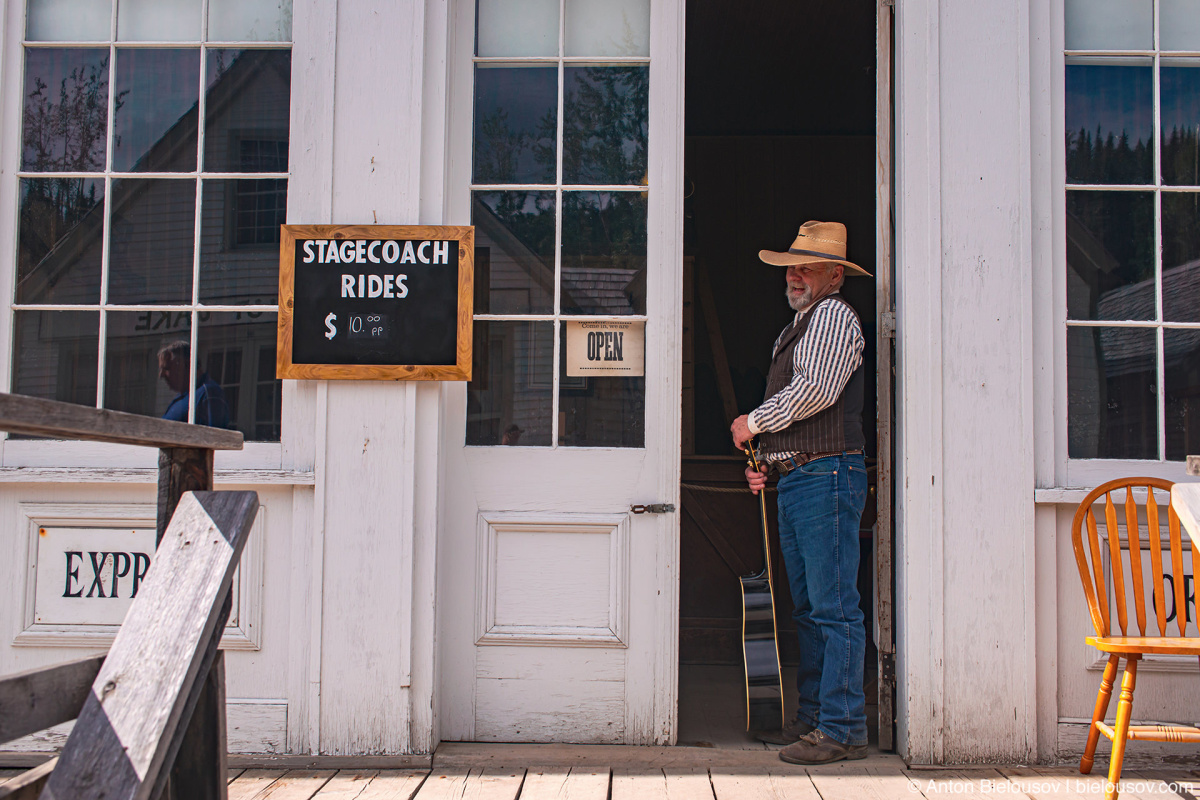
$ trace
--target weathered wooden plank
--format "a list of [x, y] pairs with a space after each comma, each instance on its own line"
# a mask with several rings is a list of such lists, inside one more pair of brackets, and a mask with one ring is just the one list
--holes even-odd
[[187, 706], [209, 651], [207, 644], [216, 642], [233, 574], [258, 508], [257, 494], [250, 492], [199, 492], [183, 497], [136, 601], [131, 606], [46, 788], [47, 799], [147, 798], [159, 782], [159, 776], [172, 750], [177, 748]]
[[520, 796], [520, 800], [607, 800], [609, 791], [610, 773], [608, 769], [578, 767], [572, 768], [566, 767], [536, 768], [530, 767], [527, 772]]
[[452, 768], [444, 770], [434, 770], [425, 780], [416, 796], [416, 800], [457, 800], [462, 797], [468, 778], [473, 775], [477, 776], [482, 773], [482, 769], [466, 769]]
[[412, 800], [425, 781], [429, 774], [428, 770], [381, 770], [377, 775], [355, 800]]
[[1021, 790], [1023, 794], [1031, 800], [1083, 800], [1103, 797], [1102, 787], [1106, 779], [1102, 771], [1087, 775], [1079, 774], [1078, 769], [1048, 770], [1002, 767], [998, 770]]
[[0, 769], [0, 785], [2, 785], [11, 779], [23, 773], [26, 770], [18, 769]]
[[240, 775], [245, 772], [245, 768], [231, 768], [227, 770], [227, 783], [231, 783]]
[[97, 674], [104, 661], [104, 655], [64, 663], [52, 667], [35, 669], [0, 678], [0, 744], [76, 718], [82, 708]]
[[667, 796], [673, 800], [714, 800], [713, 788], [709, 779], [708, 771], [703, 768], [666, 768], [664, 772], [666, 784]]
[[39, 796], [57, 762], [57, 758], [49, 760], [38, 766], [23, 772], [0, 785], [0, 800], [36, 800]]
[[1178, 793], [1177, 789], [1182, 788], [1191, 794], [1191, 790], [1180, 785], [1178, 781], [1171, 778], [1136, 770], [1123, 770], [1118, 786], [1119, 790], [1119, 797], [1123, 800], [1162, 800], [1166, 798], [1171, 799], [1184, 796]]
[[807, 768], [808, 773], [815, 787], [823, 800], [895, 800], [920, 796], [920, 791], [899, 768], [865, 765], [859, 761]]
[[[227, 800], [226, 781], [221, 781], [228, 771], [227, 763], [225, 674], [223, 653], [217, 650], [219, 639], [215, 636], [209, 644], [212, 654], [206, 657], [201, 667], [201, 677], [193, 688], [197, 696], [195, 701], [189, 700], [182, 719], [189, 720], [183, 733], [174, 737], [180, 742], [178, 750], [168, 751], [165, 763], [170, 764], [170, 791], [162, 796], [162, 800]], [[231, 603], [228, 595], [217, 629], [223, 630], [228, 619]]]
[[228, 800], [250, 800], [286, 774], [286, 770], [276, 769], [247, 769], [228, 786]]
[[612, 775], [611, 792], [611, 800], [672, 800], [667, 789], [666, 777], [661, 769], [636, 769], [615, 768]]
[[525, 770], [522, 768], [506, 770], [484, 769], [478, 774], [469, 775], [463, 789], [462, 795], [463, 800], [516, 800], [520, 792]]
[[114, 411], [13, 394], [0, 393], [0, 429], [14, 433], [63, 439], [74, 439], [160, 447], [187, 447], [220, 450], [239, 450], [244, 446], [241, 432], [165, 420], [141, 415]]
[[807, 775], [784, 775], [733, 773], [714, 769], [710, 776], [716, 800], [822, 800], [811, 780]]
[[359, 797], [371, 782], [378, 774], [378, 770], [340, 770], [313, 796], [314, 800], [354, 800]]
[[329, 770], [293, 770], [286, 773], [257, 794], [253, 796], [253, 800], [309, 800], [334, 777], [337, 771]]
[[905, 770], [904, 773], [925, 797], [948, 795], [969, 800], [993, 800], [998, 795], [1010, 797], [1022, 797], [1018, 787], [1010, 782], [1008, 778], [995, 769], [933, 769], [929, 770]]

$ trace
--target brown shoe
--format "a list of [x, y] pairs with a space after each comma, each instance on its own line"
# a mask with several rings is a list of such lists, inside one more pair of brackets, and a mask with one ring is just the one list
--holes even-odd
[[805, 735], [813, 731], [815, 727], [795, 717], [782, 730], [754, 731], [752, 735], [761, 742], [779, 745], [789, 745], [797, 741]]
[[866, 745], [847, 745], [830, 738], [819, 730], [813, 730], [794, 743], [783, 748], [779, 753], [780, 759], [788, 763], [810, 765], [831, 763], [843, 760], [853, 760], [865, 758], [867, 754]]

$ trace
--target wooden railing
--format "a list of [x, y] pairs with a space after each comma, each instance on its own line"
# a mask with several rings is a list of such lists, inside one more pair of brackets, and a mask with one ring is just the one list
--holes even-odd
[[0, 678], [0, 744], [72, 719], [77, 720], [61, 755], [0, 786], [0, 800], [170, 797], [174, 800], [226, 799], [224, 663], [218, 644], [231, 610], [230, 583], [259, 507], [256, 492], [212, 492], [214, 449], [241, 449], [241, 433], [0, 393], [0, 429], [19, 434], [150, 446], [160, 448], [157, 520], [158, 549], [153, 564], [106, 657], [95, 657]]

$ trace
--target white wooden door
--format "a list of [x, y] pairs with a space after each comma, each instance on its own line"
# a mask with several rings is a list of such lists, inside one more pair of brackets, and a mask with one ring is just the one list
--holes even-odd
[[[442, 740], [663, 744], [674, 742], [676, 720], [678, 520], [676, 512], [632, 514], [632, 505], [678, 504], [682, 252], [683, 0], [544, 0], [520, 4], [483, 0], [457, 3], [451, 54], [448, 221], [477, 225], [475, 375], [471, 384], [444, 387], [437, 609], [440, 692], [436, 710]], [[566, 351], [581, 323], [626, 328], [622, 364], [635, 355], [637, 330], [644, 327], [644, 373], [639, 376], [578, 375], [567, 369]], [[592, 353], [597, 358], [612, 358], [612, 339]]]

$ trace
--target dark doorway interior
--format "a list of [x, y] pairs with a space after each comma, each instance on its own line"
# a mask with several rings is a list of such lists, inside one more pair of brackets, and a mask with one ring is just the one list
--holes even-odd
[[[760, 262], [759, 249], [787, 250], [803, 220], [839, 220], [849, 227], [849, 258], [875, 273], [875, 0], [766, 0], [749, 8], [716, 0], [687, 0], [684, 361], [680, 642], [680, 744], [758, 747], [746, 734], [741, 644], [741, 596], [737, 577], [761, 568], [758, 500], [743, 490], [745, 457], [732, 450], [728, 432], [731, 415], [747, 412], [761, 403], [772, 342], [793, 316], [783, 297], [783, 270]], [[864, 422], [869, 466], [875, 457], [875, 282], [851, 277], [842, 292], [860, 314], [867, 343]], [[860, 585], [867, 622], [867, 704], [874, 703], [876, 655], [872, 641], [873, 599], [871, 588], [872, 528], [875, 517], [873, 490], [862, 523]], [[776, 544], [773, 563], [788, 714], [796, 695], [788, 666], [796, 664], [797, 646], [790, 618], [792, 606]], [[774, 525], [774, 494], [767, 493], [768, 516]], [[874, 707], [868, 707], [869, 724], [874, 724]]]

